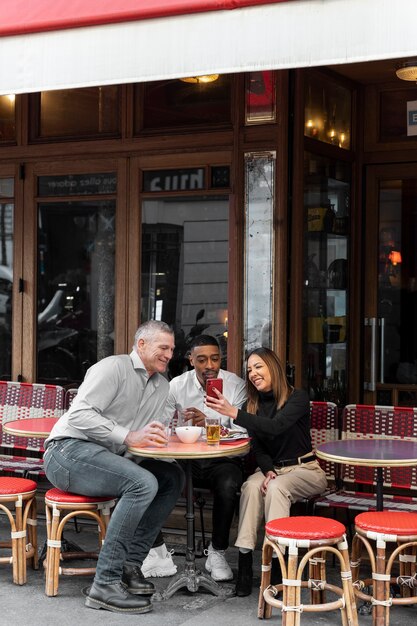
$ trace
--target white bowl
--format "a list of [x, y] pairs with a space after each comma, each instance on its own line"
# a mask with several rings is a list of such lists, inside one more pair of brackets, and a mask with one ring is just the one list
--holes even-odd
[[197, 441], [201, 434], [202, 428], [195, 426], [182, 426], [180, 427], [176, 427], [175, 431], [177, 435], [181, 442], [186, 443], [193, 443]]

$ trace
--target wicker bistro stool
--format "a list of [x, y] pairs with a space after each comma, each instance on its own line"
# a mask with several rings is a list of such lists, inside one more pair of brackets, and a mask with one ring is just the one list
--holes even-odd
[[[355, 519], [355, 534], [352, 546], [352, 558], [351, 565], [356, 597], [372, 602], [373, 626], [389, 626], [389, 611], [392, 604], [412, 604], [417, 603], [417, 585], [416, 562], [417, 540], [417, 513], [382, 511], [380, 512], [367, 512], [357, 515]], [[366, 548], [372, 570], [372, 579], [359, 580], [359, 572], [362, 549]], [[391, 584], [399, 585], [402, 593], [400, 598], [392, 597], [390, 590]], [[397, 544], [389, 556], [386, 552], [386, 543]], [[392, 576], [392, 569], [398, 559], [399, 576]], [[372, 596], [363, 591], [367, 586], [372, 587]]]
[[[33, 568], [38, 570], [36, 502], [36, 482], [29, 479], [13, 477], [0, 477], [0, 508], [6, 515], [10, 524], [10, 540], [0, 542], [0, 548], [11, 549], [12, 556], [0, 557], [0, 563], [7, 563], [12, 565], [13, 573], [13, 582], [17, 584], [22, 585], [26, 583], [26, 559], [31, 559]], [[12, 508], [14, 504], [14, 517]]]
[[[262, 577], [259, 597], [258, 618], [271, 618], [272, 607], [280, 608], [282, 612], [282, 625], [287, 626], [299, 626], [301, 612], [319, 612], [340, 609], [342, 613], [342, 622], [344, 626], [358, 626], [357, 614], [344, 525], [332, 519], [314, 516], [297, 516], [272, 520], [265, 525], [266, 534], [262, 556]], [[326, 582], [325, 553], [331, 553], [340, 562], [341, 587]], [[272, 551], [276, 554], [280, 564], [282, 575], [282, 584], [270, 586]], [[301, 604], [301, 588], [310, 588], [312, 604]], [[324, 593], [327, 589], [340, 597], [331, 602], [325, 602]], [[309, 581], [301, 580], [307, 564], [309, 568]], [[306, 551], [299, 561], [299, 547]], [[276, 597], [281, 591], [283, 595], [281, 601]]]
[[[103, 543], [110, 518], [110, 512], [115, 504], [115, 499], [110, 497], [90, 497], [62, 491], [56, 488], [52, 488], [46, 492], [45, 499], [47, 534], [47, 553], [44, 565], [46, 572], [46, 580], [45, 593], [49, 596], [56, 596], [58, 592], [59, 575], [94, 575], [96, 567], [61, 567], [60, 561], [75, 559], [98, 559], [98, 552], [66, 552], [61, 550], [62, 545], [61, 541], [65, 524], [76, 516], [90, 517], [96, 520], [98, 524], [99, 540], [99, 547]], [[61, 520], [61, 512], [65, 514]]]

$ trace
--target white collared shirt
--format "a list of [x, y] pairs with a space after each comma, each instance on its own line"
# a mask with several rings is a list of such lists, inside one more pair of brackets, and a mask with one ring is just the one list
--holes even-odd
[[[192, 370], [172, 379], [169, 384], [170, 387], [168, 400], [166, 405], [164, 417], [166, 419], [173, 417], [177, 409], [183, 409], [194, 407], [202, 412], [206, 415], [218, 415], [221, 419], [221, 424], [226, 427], [246, 432], [245, 428], [237, 426], [229, 417], [223, 416], [213, 410], [208, 408], [204, 403], [206, 394], [205, 390], [197, 378], [195, 370]], [[218, 375], [223, 381], [223, 394], [228, 401], [235, 407], [240, 408], [246, 400], [246, 386], [244, 380], [233, 373], [220, 369]]]
[[129, 431], [137, 431], [151, 421], [161, 419], [169, 389], [169, 384], [165, 377], [158, 373], [149, 376], [142, 361], [136, 352], [132, 351], [129, 355], [117, 355], [104, 358], [89, 368], [69, 410], [58, 420], [46, 442], [46, 446], [51, 440], [69, 437], [96, 442], [116, 453], [122, 453], [126, 447], [123, 443]]

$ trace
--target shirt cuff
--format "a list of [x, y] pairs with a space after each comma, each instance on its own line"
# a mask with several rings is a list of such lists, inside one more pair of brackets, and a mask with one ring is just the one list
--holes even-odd
[[109, 434], [109, 438], [112, 443], [123, 445], [126, 438], [129, 433], [129, 429], [120, 425], [116, 424], [113, 429]]

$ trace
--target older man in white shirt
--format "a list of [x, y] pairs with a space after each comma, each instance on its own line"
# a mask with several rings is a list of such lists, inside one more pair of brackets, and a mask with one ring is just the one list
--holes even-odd
[[[207, 335], [200, 335], [193, 340], [190, 347], [190, 363], [195, 368], [171, 380], [168, 399], [164, 415], [166, 419], [173, 416], [178, 408], [184, 410], [187, 419], [192, 420], [193, 424], [203, 426], [206, 415], [214, 413], [220, 417], [222, 426], [232, 428], [231, 420], [205, 407], [206, 383], [208, 379], [219, 378], [223, 379], [223, 394], [233, 406], [241, 407], [246, 399], [246, 386], [244, 381], [233, 373], [221, 369], [221, 356], [219, 344], [214, 337]], [[233, 573], [225, 557], [225, 553], [229, 545], [229, 536], [237, 501], [239, 491], [243, 481], [242, 459], [223, 457], [215, 459], [194, 460], [192, 466], [194, 485], [209, 488], [213, 491], [212, 539], [207, 552], [208, 556], [205, 566], [215, 581], [223, 581], [233, 579]], [[145, 577], [171, 575], [177, 570], [167, 549], [160, 534], [142, 567]], [[246, 433], [245, 429], [233, 426], [234, 429], [239, 429]]]

